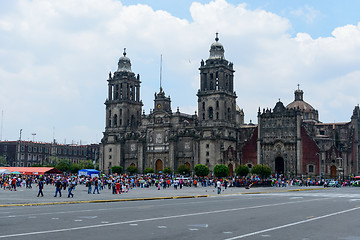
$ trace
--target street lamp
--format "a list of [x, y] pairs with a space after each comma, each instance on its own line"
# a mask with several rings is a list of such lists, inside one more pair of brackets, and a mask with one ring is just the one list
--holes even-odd
[[315, 156], [318, 155], [319, 157], [319, 172], [320, 182], [322, 178], [321, 175], [321, 154], [320, 153], [316, 153]]
[[21, 156], [21, 141], [22, 129], [20, 129], [19, 144], [19, 151], [18, 160], [18, 164], [16, 165], [20, 166]]
[[261, 163], [262, 167], [261, 172], [261, 180], [263, 181], [264, 176], [263, 175], [263, 152], [261, 149]]

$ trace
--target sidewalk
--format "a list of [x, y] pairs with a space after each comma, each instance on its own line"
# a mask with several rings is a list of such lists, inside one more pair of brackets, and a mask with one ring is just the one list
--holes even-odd
[[[128, 193], [116, 194], [112, 194], [112, 191], [106, 187], [98, 194], [87, 194], [87, 188], [83, 185], [78, 185], [74, 191], [73, 189], [74, 197], [72, 198], [67, 198], [68, 193], [67, 189], [62, 191], [62, 197], [54, 197], [55, 191], [55, 187], [52, 185], [45, 185], [43, 192], [44, 192], [44, 197], [37, 197], [38, 188], [34, 187], [31, 189], [22, 188], [17, 188], [17, 191], [12, 191], [0, 189], [0, 207], [9, 206], [16, 204], [23, 205], [35, 205], [76, 203], [87, 202], [97, 202], [120, 201], [150, 200], [157, 199], [185, 198], [196, 197], [202, 197], [217, 196], [215, 187], [184, 187], [181, 189], [176, 190], [172, 187], [159, 190], [155, 187], [145, 188], [138, 188], [130, 189]], [[323, 187], [305, 187], [292, 186], [288, 187], [263, 187], [247, 189], [234, 187], [232, 188], [222, 189], [222, 194], [253, 194], [275, 192], [293, 191], [316, 190], [323, 189]]]

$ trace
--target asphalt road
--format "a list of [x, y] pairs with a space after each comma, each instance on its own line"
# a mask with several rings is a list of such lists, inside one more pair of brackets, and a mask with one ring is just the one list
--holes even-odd
[[199, 198], [122, 202], [92, 203], [50, 205], [42, 206], [6, 207], [0, 208], [0, 239], [98, 239], [242, 239], [299, 239], [303, 240], [314, 239], [340, 239], [353, 240], [360, 239], [360, 188], [338, 188], [334, 189], [292, 192], [271, 192], [252, 194], [231, 193], [224, 195], [211, 195], [205, 198]]

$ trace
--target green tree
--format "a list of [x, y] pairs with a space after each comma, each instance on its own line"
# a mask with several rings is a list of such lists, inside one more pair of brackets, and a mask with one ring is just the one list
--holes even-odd
[[271, 174], [271, 168], [269, 166], [265, 165], [256, 165], [252, 167], [251, 172], [252, 174], [260, 176], [263, 178], [268, 178]]
[[73, 173], [78, 173], [78, 171], [82, 169], [79, 164], [72, 163], [69, 168], [70, 172]]
[[194, 171], [195, 175], [197, 175], [199, 177], [203, 177], [208, 175], [209, 173], [209, 168], [205, 165], [201, 164], [197, 164], [196, 166], [195, 164]]
[[213, 172], [215, 176], [220, 178], [223, 177], [227, 177], [229, 173], [229, 168], [227, 166], [223, 165], [216, 165], [213, 170]]
[[180, 165], [177, 169], [177, 172], [182, 175], [188, 175], [190, 172], [190, 168], [188, 166], [184, 165]]
[[172, 172], [171, 168], [169, 167], [167, 167], [163, 169], [163, 173], [166, 174], [171, 174]]
[[5, 158], [6, 157], [0, 156], [0, 166], [9, 166]]
[[123, 167], [121, 166], [113, 166], [111, 169], [112, 173], [122, 174], [123, 170]]
[[44, 167], [44, 165], [40, 164], [33, 164], [32, 167]]
[[245, 165], [240, 165], [239, 167], [238, 165], [238, 169], [237, 167], [235, 171], [237, 175], [237, 176], [241, 176], [244, 177], [248, 175], [250, 171], [249, 172], [249, 167]]
[[70, 170], [70, 168], [71, 162], [67, 159], [59, 159], [61, 160], [57, 160], [56, 163], [55, 168], [63, 172], [66, 172]]
[[130, 175], [132, 175], [138, 172], [138, 171], [137, 167], [133, 166], [129, 166], [127, 169], [127, 171], [128, 171]]
[[81, 169], [94, 169], [95, 167], [92, 161], [93, 160], [85, 160], [87, 161], [82, 161], [80, 164]]
[[154, 169], [150, 167], [146, 167], [148, 168], [145, 168], [144, 173], [146, 174], [150, 173], [154, 173]]

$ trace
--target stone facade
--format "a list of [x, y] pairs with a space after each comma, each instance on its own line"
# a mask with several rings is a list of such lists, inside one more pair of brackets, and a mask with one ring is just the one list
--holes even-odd
[[236, 104], [237, 95], [234, 89], [234, 73], [233, 64], [225, 59], [224, 48], [216, 35], [215, 41], [210, 48], [210, 55], [208, 59], [200, 62], [200, 88], [197, 93], [198, 101], [198, 110], [193, 116], [179, 111], [173, 112], [171, 108], [171, 100], [161, 87], [154, 95], [154, 108], [148, 115], [142, 112], [142, 102], [140, 98], [140, 76], [132, 73], [130, 59], [126, 57], [126, 53], [120, 58], [117, 71], [108, 75], [108, 97], [105, 102], [106, 108], [106, 126], [100, 149], [100, 171], [109, 172], [113, 166], [136, 166], [141, 174], [147, 166], [161, 172], [166, 166], [174, 170], [185, 163], [192, 170], [195, 165], [200, 163], [208, 166], [211, 171], [216, 164], [224, 164], [229, 167], [231, 175], [239, 164], [247, 164], [250, 168], [257, 164], [265, 164], [271, 167], [273, 173], [300, 176], [318, 175], [336, 177], [341, 173], [346, 176], [359, 174], [359, 132], [360, 119], [359, 106], [355, 108], [350, 122], [329, 124], [319, 122], [319, 112], [303, 100], [303, 91], [298, 88], [295, 92], [295, 99], [285, 107], [281, 101], [277, 102], [273, 110], [269, 109], [258, 110], [258, 125], [244, 123], [244, 113]]
[[[161, 171], [166, 167], [176, 170], [181, 165], [187, 165], [192, 169], [197, 163], [206, 164], [211, 169], [217, 164], [227, 164], [232, 170], [240, 164], [239, 152], [240, 148], [238, 130], [244, 123], [244, 112], [236, 106], [236, 94], [234, 90], [234, 75], [233, 64], [227, 61], [224, 56], [224, 49], [217, 36], [215, 41], [211, 46], [209, 59], [201, 62], [200, 70], [201, 86], [197, 94], [198, 98], [198, 111], [193, 115], [186, 114], [179, 111], [173, 112], [171, 108], [171, 98], [167, 97], [162, 87], [154, 96], [154, 108], [147, 116], [144, 112], [140, 115], [142, 104], [140, 98], [140, 77], [132, 72], [130, 60], [124, 56], [120, 58], [117, 71], [109, 76], [108, 83], [109, 89], [108, 98], [105, 103], [106, 107], [106, 127], [102, 141], [100, 157], [100, 169], [107, 173], [115, 164], [125, 167], [136, 166], [141, 173], [146, 167], [150, 167], [157, 171]], [[128, 86], [133, 86], [136, 98], [129, 99]], [[121, 94], [116, 94], [118, 88]]]
[[45, 165], [53, 163], [56, 160], [63, 159], [67, 159], [73, 163], [79, 163], [87, 160], [91, 160], [97, 163], [99, 156], [99, 144], [80, 145], [72, 144], [45, 143], [41, 142], [24, 141], [0, 141], [0, 156], [3, 156], [11, 167], [30, 167], [35, 164]]

